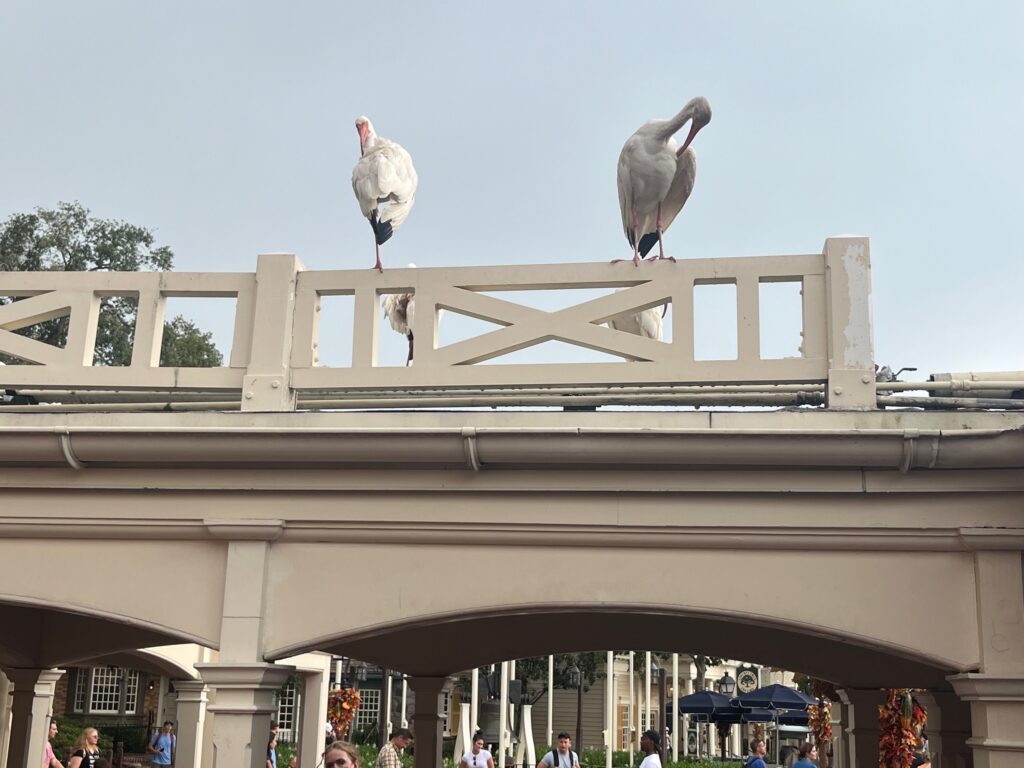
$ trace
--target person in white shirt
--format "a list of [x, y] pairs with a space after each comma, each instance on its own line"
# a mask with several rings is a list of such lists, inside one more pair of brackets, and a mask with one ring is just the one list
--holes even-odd
[[651, 730], [647, 730], [642, 735], [640, 741], [640, 748], [644, 752], [645, 756], [639, 768], [662, 768], [662, 764], [660, 754], [660, 735], [657, 731]]
[[546, 753], [537, 765], [537, 768], [579, 768], [579, 760], [578, 755], [571, 750], [571, 740], [569, 734], [565, 732], [560, 732], [557, 737], [558, 745], [557, 750]]
[[477, 732], [473, 737], [471, 750], [464, 753], [460, 764], [460, 768], [494, 768], [493, 758], [490, 752], [484, 748], [484, 738], [481, 732]]

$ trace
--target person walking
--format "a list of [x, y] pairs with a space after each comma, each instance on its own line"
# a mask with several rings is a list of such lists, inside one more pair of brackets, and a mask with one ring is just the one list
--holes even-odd
[[818, 751], [816, 745], [809, 742], [805, 742], [800, 746], [798, 757], [794, 764], [794, 768], [816, 768], [816, 762], [818, 758]]
[[401, 768], [401, 752], [414, 742], [413, 732], [405, 728], [400, 728], [393, 732], [390, 739], [379, 752], [375, 764], [375, 768]]
[[571, 750], [572, 744], [571, 739], [568, 733], [562, 732], [557, 735], [558, 748], [545, 754], [537, 765], [537, 768], [579, 768], [579, 759], [577, 754]]
[[640, 768], [661, 768], [662, 764], [660, 752], [660, 746], [661, 738], [659, 733], [654, 730], [647, 730], [642, 735], [640, 739], [640, 749], [644, 752], [645, 756], [640, 765]]
[[326, 748], [323, 758], [323, 768], [359, 768], [359, 752], [357, 747], [349, 742], [341, 741], [334, 741]]
[[743, 765], [743, 768], [766, 768], [764, 757], [766, 750], [764, 741], [755, 737], [750, 743], [750, 753]]
[[65, 768], [62, 764], [56, 757], [52, 748], [51, 742], [58, 732], [58, 726], [55, 720], [51, 720], [49, 727], [48, 735], [44, 751], [44, 755], [43, 768]]
[[484, 738], [482, 732], [477, 732], [473, 737], [470, 751], [465, 752], [460, 763], [460, 768], [495, 768], [492, 755], [488, 750], [484, 748]]
[[173, 721], [167, 720], [163, 724], [162, 728], [154, 735], [147, 746], [147, 752], [152, 754], [152, 766], [169, 766], [175, 763], [176, 738], [173, 732]]
[[99, 757], [99, 750], [98, 746], [99, 736], [97, 729], [89, 727], [82, 731], [74, 746], [74, 751], [68, 763], [68, 768], [96, 768], [96, 764]]

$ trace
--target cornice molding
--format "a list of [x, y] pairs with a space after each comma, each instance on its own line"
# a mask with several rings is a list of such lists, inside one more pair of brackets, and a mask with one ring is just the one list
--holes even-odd
[[509, 545], [538, 547], [563, 546], [568, 539], [578, 546], [610, 546], [631, 548], [802, 551], [892, 551], [923, 552], [1024, 551], [1024, 528], [964, 529], [875, 528], [787, 526], [550, 525], [503, 523], [499, 524], [475, 523], [470, 529], [461, 523], [394, 521], [226, 520], [182, 520], [178, 521], [51, 519], [0, 520], [0, 538], [66, 539], [73, 530], [75, 539], [134, 540], [158, 537], [162, 540], [209, 541], [274, 541], [282, 543], [379, 543], [425, 545], [490, 545], [497, 539]]

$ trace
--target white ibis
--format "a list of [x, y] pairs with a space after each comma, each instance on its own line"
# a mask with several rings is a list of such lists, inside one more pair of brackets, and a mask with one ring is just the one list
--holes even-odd
[[355, 121], [360, 140], [361, 156], [353, 169], [352, 184], [354, 192], [363, 214], [369, 221], [374, 233], [376, 249], [376, 270], [382, 271], [380, 248], [398, 229], [408, 215], [414, 202], [418, 179], [409, 153], [398, 144], [377, 135], [369, 119], [362, 116]]
[[607, 324], [610, 328], [663, 342], [663, 318], [667, 309], [667, 305], [661, 308], [653, 307], [634, 313], [619, 316], [608, 320]]
[[[711, 106], [705, 97], [696, 97], [687, 103], [676, 116], [668, 120], [651, 120], [639, 128], [625, 143], [619, 156], [617, 178], [620, 207], [625, 234], [633, 250], [633, 261], [635, 265], [652, 249], [655, 242], [659, 243], [659, 258], [667, 258], [664, 252], [663, 234], [682, 208], [692, 191], [696, 172], [696, 155], [689, 146], [696, 135], [711, 120]], [[690, 131], [681, 148], [677, 149], [673, 136], [688, 122], [692, 123]]]
[[[414, 355], [414, 343], [413, 326], [415, 314], [415, 293], [384, 294], [381, 299], [381, 304], [385, 314], [393, 330], [405, 336], [409, 345], [406, 366], [412, 363]], [[443, 310], [438, 309], [438, 320], [439, 324], [443, 314]], [[408, 268], [416, 268], [415, 264], [409, 263]]]
[[394, 331], [406, 336], [409, 345], [406, 366], [411, 364], [414, 354], [414, 338], [412, 328], [415, 312], [415, 297], [413, 293], [402, 293], [398, 294], [385, 294], [382, 298], [381, 302], [385, 315]]

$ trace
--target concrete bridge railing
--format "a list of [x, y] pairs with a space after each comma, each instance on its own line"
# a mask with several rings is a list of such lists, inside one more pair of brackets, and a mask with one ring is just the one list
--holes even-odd
[[[869, 240], [862, 237], [829, 238], [820, 254], [691, 260], [634, 265], [593, 263], [415, 269], [307, 271], [293, 254], [259, 255], [256, 273], [0, 273], [0, 295], [21, 299], [0, 307], [0, 351], [33, 364], [4, 367], [1, 385], [19, 388], [238, 393], [243, 411], [293, 411], [299, 393], [458, 389], [798, 383], [825, 385], [829, 407], [871, 409], [876, 407], [871, 321]], [[163, 368], [159, 366], [165, 303], [168, 297], [234, 297], [236, 301], [232, 346], [226, 366], [214, 368]], [[695, 360], [693, 294], [696, 285], [735, 284], [737, 315], [736, 359]], [[772, 282], [799, 283], [802, 303], [801, 355], [782, 359], [761, 358], [759, 285]], [[414, 291], [417, 305], [413, 328], [417, 343], [415, 365], [405, 368], [377, 366], [380, 296]], [[101, 299], [113, 296], [134, 297], [138, 305], [131, 364], [122, 368], [92, 365]], [[480, 364], [553, 338], [618, 357], [622, 362]], [[626, 289], [552, 312], [489, 296], [484, 292], [613, 287]], [[672, 341], [664, 343], [611, 330], [601, 324], [616, 315], [658, 306], [671, 301]], [[444, 346], [437, 345], [440, 309], [496, 323], [502, 328]], [[320, 337], [326, 333], [352, 333], [352, 361], [348, 367], [324, 367], [317, 359]], [[353, 295], [354, 309], [351, 327], [324, 329], [319, 321], [321, 296]], [[14, 333], [36, 323], [69, 316], [67, 343], [62, 349]]]

